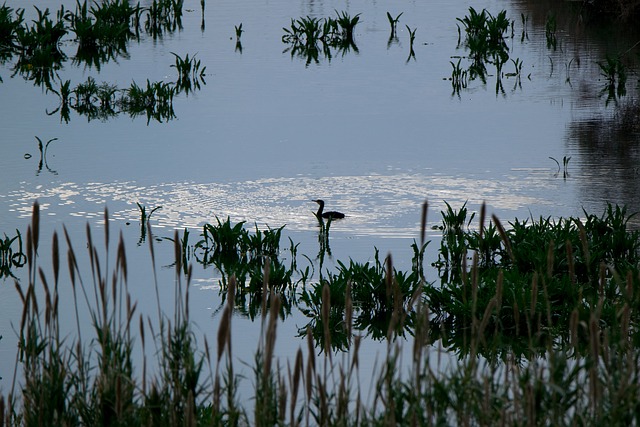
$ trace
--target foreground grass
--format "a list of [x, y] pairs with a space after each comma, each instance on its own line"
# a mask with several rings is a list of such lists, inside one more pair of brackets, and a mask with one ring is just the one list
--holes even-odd
[[[318, 285], [318, 327], [322, 336], [320, 353], [311, 326], [306, 331], [306, 350], [299, 349], [292, 364], [273, 357], [283, 293], [269, 288], [269, 263], [264, 263], [260, 316], [261, 338], [251, 363], [253, 378], [242, 378], [237, 372], [237, 358], [232, 352], [231, 321], [239, 285], [233, 275], [228, 281], [224, 306], [214, 349], [205, 339], [199, 343], [191, 328], [189, 314], [190, 267], [183, 265], [183, 245], [175, 235], [175, 299], [171, 317], [161, 310], [156, 279], [154, 283], [158, 307], [157, 320], [139, 314], [127, 288], [128, 265], [122, 236], [115, 248], [110, 248], [109, 222], [105, 212], [105, 249], [94, 246], [91, 229], [87, 226], [90, 274], [82, 269], [65, 228], [68, 280], [61, 280], [63, 251], [55, 233], [52, 240], [52, 272], [46, 272], [37, 266], [40, 221], [37, 203], [25, 238], [29, 283], [15, 285], [24, 306], [19, 331], [19, 349], [12, 389], [0, 398], [1, 425], [346, 425], [567, 425], [636, 424], [640, 415], [640, 350], [636, 343], [639, 289], [637, 233], [625, 232], [628, 219], [623, 210], [613, 208], [600, 219], [589, 215], [594, 230], [604, 225], [600, 233], [588, 234], [590, 224], [573, 227], [574, 221], [536, 222], [527, 227], [516, 221], [507, 232], [496, 218], [485, 228], [484, 209], [476, 232], [462, 227], [470, 222], [465, 210], [443, 212], [443, 246], [438, 264], [446, 286], [434, 287], [418, 275], [421, 286], [403, 287], [406, 277], [394, 271], [389, 257], [381, 267], [386, 305], [387, 356], [373, 372], [360, 372], [360, 337], [354, 327], [355, 314], [362, 310], [358, 277], [350, 272], [341, 305], [333, 294], [336, 276]], [[61, 332], [58, 289], [71, 283], [78, 333], [71, 337]], [[460, 358], [447, 365], [440, 363], [439, 347], [453, 338], [462, 340]], [[337, 323], [344, 332], [347, 344], [341, 358], [331, 350]], [[243, 380], [252, 383], [253, 396], [240, 396], [237, 389]], [[78, 308], [86, 307], [90, 314], [89, 336]], [[508, 338], [516, 336], [529, 350], [521, 351]], [[150, 256], [155, 267], [154, 239], [148, 236]], [[554, 293], [559, 283], [566, 287], [567, 298]], [[155, 361], [146, 360], [147, 347], [154, 349]], [[410, 339], [398, 339], [398, 331], [410, 331]], [[373, 391], [359, 380], [372, 377]], [[562, 246], [552, 243], [561, 236], [567, 238]], [[621, 252], [609, 254], [608, 247], [618, 248]], [[498, 358], [490, 350], [500, 348]], [[558, 247], [566, 254], [559, 258]]]

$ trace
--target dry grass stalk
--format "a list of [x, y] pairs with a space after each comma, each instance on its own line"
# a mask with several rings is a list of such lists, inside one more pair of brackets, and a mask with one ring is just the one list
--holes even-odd
[[231, 308], [227, 305], [224, 310], [221, 318], [218, 330], [217, 339], [217, 365], [219, 365], [221, 359], [225, 349], [230, 336], [230, 330]]
[[575, 267], [573, 251], [573, 249], [570, 241], [567, 238], [566, 245], [567, 258], [568, 268], [568, 272], [570, 279], [571, 283], [575, 286], [576, 282]]
[[554, 267], [554, 256], [555, 242], [551, 239], [548, 246], [547, 255], [547, 265], [546, 276], [547, 278], [551, 278], [553, 273]]
[[324, 341], [324, 346], [325, 354], [331, 356], [331, 342], [330, 323], [331, 301], [330, 294], [330, 290], [329, 286], [325, 283], [322, 290], [322, 304], [321, 313], [323, 325]]
[[39, 242], [40, 220], [40, 207], [37, 199], [34, 203], [32, 210], [32, 228], [33, 250], [36, 255], [38, 251]]
[[266, 318], [267, 306], [267, 293], [269, 280], [270, 270], [270, 261], [269, 257], [265, 257], [263, 272], [262, 300], [262, 314], [263, 322]]
[[422, 207], [421, 222], [420, 234], [421, 238], [421, 247], [423, 247], [425, 243], [426, 233], [427, 220], [428, 206], [428, 202], [426, 199], [423, 203]]
[[60, 260], [59, 249], [59, 245], [57, 232], [54, 231], [52, 239], [52, 265], [54, 276], [54, 286], [57, 290], [58, 285], [59, 273]]
[[497, 216], [494, 214], [492, 214], [492, 219], [502, 239], [508, 254], [512, 262], [515, 262], [515, 258], [512, 250], [510, 241], [505, 231], [505, 230]]
[[304, 371], [304, 367], [302, 350], [299, 348], [296, 354], [296, 357], [293, 374], [290, 385], [291, 389], [290, 419], [290, 426], [297, 426], [297, 421], [295, 415], [295, 411], [299, 389], [300, 383], [302, 379]]
[[351, 287], [352, 285], [351, 280], [349, 280], [346, 287], [345, 304], [345, 324], [348, 342], [351, 342], [352, 333], [353, 317], [353, 304], [351, 292]]
[[484, 226], [486, 215], [486, 204], [483, 200], [483, 202], [481, 206], [479, 220], [479, 237], [480, 241], [482, 241], [484, 234]]
[[271, 374], [271, 367], [273, 359], [273, 354], [275, 346], [277, 322], [280, 309], [280, 296], [275, 294], [270, 309], [269, 321], [266, 333], [263, 375], [263, 384], [266, 384]]

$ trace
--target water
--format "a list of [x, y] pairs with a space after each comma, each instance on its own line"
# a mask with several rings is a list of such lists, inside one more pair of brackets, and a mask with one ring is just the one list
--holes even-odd
[[[515, 22], [514, 37], [508, 40], [511, 57], [523, 61], [522, 78], [503, 77], [503, 92], [495, 93], [495, 76], [489, 76], [486, 86], [476, 80], [458, 94], [452, 93], [450, 62], [467, 53], [457, 46], [456, 18], [467, 14], [468, 2], [401, 2], [391, 5], [365, 1], [279, 1], [207, 2], [202, 30], [200, 1], [186, 1], [183, 30], [155, 40], [147, 36], [129, 46], [128, 55], [98, 69], [66, 63], [59, 76], [75, 85], [90, 77], [125, 88], [133, 81], [175, 81], [174, 53], [196, 55], [206, 67], [206, 84], [198, 91], [174, 99], [176, 119], [162, 124], [123, 114], [109, 121], [89, 120], [72, 112], [69, 124], [61, 121], [59, 114], [46, 115], [57, 108], [59, 98], [13, 74], [11, 61], [0, 67], [0, 126], [3, 130], [0, 164], [0, 232], [24, 231], [35, 199], [43, 208], [44, 236], [65, 224], [80, 248], [86, 222], [99, 229], [107, 205], [114, 229], [123, 232], [133, 270], [134, 294], [153, 306], [147, 297], [151, 270], [146, 245], [139, 245], [139, 203], [150, 209], [161, 206], [151, 217], [158, 237], [171, 237], [173, 229], [191, 228], [195, 236], [202, 224], [226, 217], [263, 228], [286, 225], [285, 234], [301, 244], [299, 251], [313, 259], [318, 250], [314, 197], [326, 199], [328, 209], [346, 212], [348, 218], [331, 226], [333, 260], [372, 260], [374, 246], [392, 254], [399, 268], [410, 267], [410, 243], [419, 236], [421, 203], [430, 200], [429, 225], [438, 224], [445, 200], [457, 209], [465, 202], [475, 211], [483, 201], [501, 218], [581, 215], [583, 210], [600, 213], [607, 202], [629, 205], [631, 211], [639, 210], [637, 133], [610, 131], [616, 112], [636, 96], [637, 75], [630, 69], [626, 96], [607, 104], [598, 63], [607, 53], [626, 51], [636, 39], [594, 36], [567, 15], [558, 13], [558, 50], [548, 50], [544, 34], [545, 9], [520, 2], [474, 1], [472, 6], [496, 13], [504, 7]], [[291, 57], [281, 39], [292, 18], [334, 16], [335, 10], [362, 15], [354, 38], [359, 50], [307, 65], [300, 58]], [[192, 316], [196, 325], [212, 340], [216, 329], [218, 300], [216, 272], [195, 268]], [[14, 326], [21, 314], [11, 279], [0, 285], [1, 376], [7, 377], [13, 365]], [[290, 331], [306, 322], [300, 316], [290, 321], [280, 338], [293, 353], [300, 343]], [[387, 11], [400, 17], [397, 43], [390, 44]], [[171, 263], [172, 245], [165, 240], [158, 242], [163, 266]], [[257, 325], [239, 318], [233, 326], [255, 338]], [[45, 165], [40, 167], [36, 136], [49, 143]], [[255, 339], [233, 343], [240, 354], [253, 354]], [[416, 31], [415, 58], [409, 57], [409, 37], [405, 24]], [[530, 14], [526, 39], [521, 42], [520, 12]], [[236, 50], [234, 25], [243, 24], [242, 53]], [[68, 34], [61, 47], [72, 58], [77, 47]], [[570, 156], [566, 178], [550, 157], [561, 160]], [[34, 13], [25, 2], [8, 1], [10, 7], [26, 7], [30, 20]], [[34, 4], [56, 10], [60, 2], [42, 1]], [[160, 277], [172, 284], [171, 269], [162, 269]], [[44, 263], [48, 257], [48, 246], [40, 253]], [[437, 231], [429, 231], [429, 239], [438, 239]], [[507, 62], [504, 72], [511, 72], [514, 64]], [[15, 272], [23, 281], [25, 272]]]

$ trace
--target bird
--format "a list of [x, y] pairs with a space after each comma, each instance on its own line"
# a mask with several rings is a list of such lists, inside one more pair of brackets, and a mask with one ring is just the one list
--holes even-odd
[[319, 206], [317, 213], [315, 213], [315, 216], [319, 219], [323, 218], [330, 219], [341, 219], [346, 217], [343, 213], [335, 211], [331, 211], [323, 212], [325, 203], [322, 199], [318, 199], [316, 200], [311, 200], [314, 202], [318, 204]]

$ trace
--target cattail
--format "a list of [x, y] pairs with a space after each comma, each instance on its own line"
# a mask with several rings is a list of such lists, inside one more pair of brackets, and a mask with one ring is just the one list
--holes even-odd
[[629, 337], [630, 323], [630, 308], [627, 302], [623, 305], [621, 324], [621, 340], [624, 340], [625, 344], [627, 342]]
[[182, 270], [182, 251], [180, 243], [180, 237], [178, 231], [179, 230], [174, 230], [174, 252], [176, 271], [176, 275], [180, 275], [180, 274]]
[[273, 299], [270, 309], [270, 314], [266, 337], [264, 367], [264, 381], [266, 385], [267, 379], [271, 372], [271, 368], [273, 353], [275, 347], [276, 333], [277, 322], [280, 308], [280, 297], [276, 294]]
[[143, 316], [140, 314], [139, 323], [139, 327], [141, 340], [143, 360], [142, 383], [142, 389], [143, 395], [146, 395], [146, 365], [145, 342], [145, 332]]
[[353, 353], [351, 368], [352, 372], [354, 370], [358, 370], [359, 368], [359, 350], [361, 343], [362, 339], [362, 335], [358, 335], [354, 337], [354, 344], [352, 353]]
[[5, 423], [5, 405], [4, 396], [0, 395], [0, 427], [4, 427]]
[[330, 321], [330, 313], [331, 305], [330, 290], [329, 286], [325, 283], [322, 290], [322, 308], [321, 310], [323, 326], [324, 334], [324, 341], [325, 353], [331, 357], [331, 346]]
[[519, 336], [520, 316], [519, 308], [517, 302], [517, 301], [514, 300], [513, 306], [514, 324], [515, 322], [516, 332], [516, 336]]
[[155, 267], [155, 254], [153, 240], [152, 228], [150, 222], [147, 222], [146, 227], [147, 225], [147, 232], [149, 244], [150, 253], [152, 261], [152, 263]]
[[36, 255], [38, 251], [40, 222], [40, 207], [37, 199], [34, 203], [32, 211], [32, 231], [33, 247]]
[[591, 406], [596, 413], [598, 404], [599, 403], [598, 376], [599, 342], [597, 320], [592, 313], [589, 324], [592, 364], [589, 372], [591, 391], [592, 404]]
[[123, 235], [121, 230], [118, 246], [117, 253], [117, 262], [122, 272], [123, 278], [126, 282], [127, 280], [128, 274], [127, 261], [124, 240]]
[[584, 258], [586, 263], [587, 269], [588, 271], [590, 268], [590, 254], [589, 247], [587, 239], [585, 227], [579, 219], [575, 220], [579, 230], [579, 237], [581, 242], [583, 253]]
[[[29, 266], [32, 266], [34, 258], [33, 249], [32, 235], [31, 226], [27, 227], [26, 237], [26, 241], [27, 261]], [[31, 270], [28, 272], [31, 273]]]
[[105, 249], [108, 254], [110, 236], [109, 235], [109, 221], [108, 210], [106, 206], [105, 205], [104, 213], [105, 233]]
[[306, 390], [307, 404], [311, 401], [313, 386], [313, 377], [316, 369], [315, 360], [315, 349], [313, 340], [312, 331], [309, 326], [307, 329], [308, 359], [306, 371]]
[[481, 206], [479, 222], [479, 237], [480, 241], [482, 241], [484, 232], [484, 225], [486, 213], [486, 203], [484, 200]]
[[492, 219], [502, 239], [506, 249], [511, 261], [515, 263], [515, 257], [514, 257], [510, 242], [504, 228], [496, 215], [492, 213]]
[[501, 309], [502, 301], [503, 289], [504, 273], [502, 269], [498, 271], [498, 276], [496, 282], [496, 295], [495, 295], [497, 306], [498, 313]]
[[486, 308], [482, 319], [479, 328], [478, 333], [482, 341], [484, 341], [484, 331], [488, 323], [492, 313], [495, 308], [496, 308], [497, 304], [496, 298], [494, 296], [490, 301]]
[[115, 407], [116, 417], [119, 418], [122, 416], [122, 384], [121, 375], [116, 375], [115, 394]]
[[351, 338], [352, 332], [353, 312], [353, 305], [351, 293], [351, 286], [352, 284], [350, 280], [347, 283], [345, 301], [345, 322], [347, 338], [350, 342]]
[[57, 232], [54, 231], [52, 239], [52, 257], [54, 277], [54, 287], [57, 289], [59, 274], [59, 266], [60, 262], [59, 251], [59, 245]]
[[267, 310], [266, 302], [268, 285], [269, 281], [270, 269], [270, 261], [269, 257], [265, 257], [265, 262], [263, 270], [263, 277], [262, 300], [262, 315], [263, 321], [266, 317], [266, 308]]
[[217, 338], [217, 344], [218, 348], [217, 357], [217, 362], [219, 363], [227, 343], [228, 337], [230, 333], [230, 326], [231, 310], [229, 306], [227, 305], [224, 310], [220, 322]]
[[23, 306], [25, 305], [25, 296], [20, 286], [19, 282], [15, 281], [14, 284], [15, 288], [19, 295]]
[[291, 388], [292, 391], [290, 413], [291, 425], [296, 425], [295, 420], [295, 410], [299, 388], [301, 378], [304, 371], [303, 362], [303, 355], [301, 350], [299, 347], [296, 357], [293, 374]]
[[190, 298], [191, 280], [193, 272], [193, 264], [189, 264], [187, 271], [186, 283], [185, 302], [184, 306], [185, 310], [185, 317], [188, 321], [189, 317], [189, 309], [190, 305], [189, 302]]
[[579, 315], [579, 311], [575, 307], [571, 314], [570, 319], [570, 337], [572, 346], [577, 350], [578, 340]]
[[552, 240], [550, 240], [548, 249], [547, 254], [547, 267], [546, 276], [547, 278], [551, 278], [553, 273], [554, 261], [554, 255], [555, 243], [552, 238]]
[[234, 307], [235, 303], [235, 293], [237, 284], [237, 280], [235, 276], [236, 275], [232, 275], [229, 281], [229, 284], [227, 290], [227, 304], [232, 308]]
[[49, 324], [50, 318], [52, 305], [52, 301], [50, 292], [47, 281], [42, 268], [39, 268], [38, 270], [41, 282], [42, 282], [45, 293], [45, 323]]
[[192, 390], [189, 390], [187, 397], [187, 416], [186, 423], [187, 427], [194, 427], [197, 425], [196, 420], [196, 411], [195, 398]]
[[392, 261], [391, 254], [388, 254], [385, 261], [386, 265], [385, 279], [386, 291], [386, 295], [387, 301], [391, 301], [392, 289], [393, 280]]
[[536, 272], [535, 271], [532, 279], [531, 298], [530, 314], [532, 315], [536, 312], [538, 288], [538, 276]]
[[429, 201], [425, 200], [422, 206], [421, 225], [421, 247], [423, 247], [425, 243], [426, 233], [427, 218], [428, 208], [428, 202]]
[[[284, 425], [285, 417], [286, 413], [287, 395], [287, 390], [284, 384], [284, 380], [282, 376], [278, 375], [279, 394], [278, 399], [278, 410], [280, 425]], [[278, 368], [278, 373], [280, 370]]]
[[568, 271], [569, 275], [572, 285], [575, 285], [576, 280], [575, 273], [573, 250], [570, 240], [567, 239], [566, 244]]
[[598, 289], [599, 297], [600, 301], [603, 301], [604, 297], [604, 289], [606, 281], [606, 266], [604, 262], [601, 262], [600, 266], [599, 277], [599, 285]]

